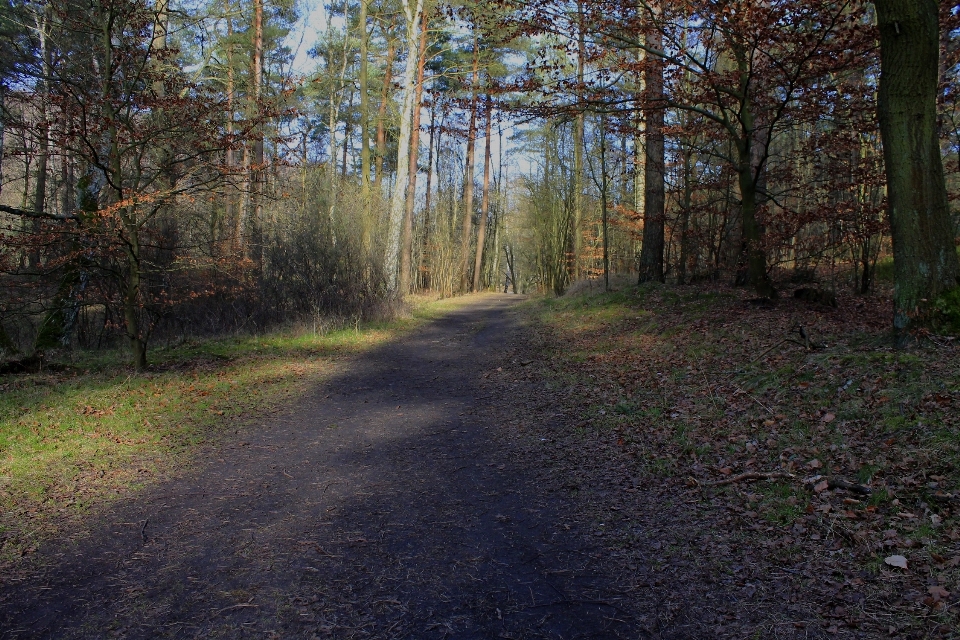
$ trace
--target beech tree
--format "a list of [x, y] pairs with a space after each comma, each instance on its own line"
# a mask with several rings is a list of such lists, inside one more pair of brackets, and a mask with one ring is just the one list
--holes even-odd
[[935, 299], [960, 285], [960, 271], [944, 176], [937, 120], [938, 83], [940, 66], [939, 8], [936, 0], [875, 0], [881, 47], [881, 73], [877, 107], [882, 137], [887, 180], [888, 204], [893, 243], [895, 278], [894, 309], [894, 327], [902, 343], [912, 325], [928, 321]]

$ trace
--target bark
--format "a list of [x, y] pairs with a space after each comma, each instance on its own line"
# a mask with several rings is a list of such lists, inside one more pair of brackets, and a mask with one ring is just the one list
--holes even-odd
[[752, 164], [752, 144], [747, 140], [738, 141], [739, 152], [738, 179], [741, 199], [742, 237], [748, 276], [759, 297], [776, 298], [776, 292], [767, 272], [766, 255], [763, 249], [761, 229], [756, 216], [757, 210], [757, 191], [756, 172]]
[[603, 271], [605, 291], [610, 291], [609, 276], [608, 230], [608, 204], [607, 200], [608, 182], [606, 163], [606, 133], [605, 129], [606, 121], [605, 117], [601, 114], [600, 123], [600, 152], [601, 174], [601, 209], [602, 231], [603, 265]]
[[482, 189], [481, 213], [480, 217], [474, 267], [472, 288], [475, 292], [480, 289], [481, 272], [489, 207], [491, 160], [492, 116], [492, 105], [489, 93], [486, 97], [486, 121], [485, 136], [484, 173]]
[[688, 147], [683, 151], [683, 183], [680, 210], [681, 219], [680, 238], [680, 252], [678, 262], [678, 271], [677, 280], [680, 285], [686, 284], [688, 280], [688, 267], [687, 263], [690, 255], [689, 226], [692, 203], [692, 148]]
[[[664, 281], [665, 215], [664, 165], [665, 161], [664, 136], [663, 82], [664, 62], [657, 56], [647, 56], [644, 73], [645, 87], [645, 103], [644, 113], [646, 122], [645, 147], [643, 227], [639, 282]], [[658, 50], [662, 48], [662, 36], [653, 28], [645, 37], [648, 47]]]
[[[580, 277], [580, 258], [582, 251], [582, 239], [580, 230], [583, 213], [584, 173], [584, 156], [585, 114], [581, 110], [576, 116], [574, 123], [574, 162], [573, 177], [574, 201], [571, 224], [569, 243], [568, 281], [574, 281]], [[578, 22], [578, 35], [577, 66], [576, 70], [579, 96], [578, 103], [583, 101], [582, 90], [584, 83], [584, 62], [586, 55], [586, 37], [585, 33], [583, 0], [578, 0], [577, 6]]]
[[430, 242], [431, 212], [433, 165], [433, 152], [436, 129], [436, 115], [435, 110], [436, 102], [431, 107], [431, 120], [428, 147], [427, 174], [425, 189], [424, 220], [424, 233], [418, 269], [420, 276], [420, 286], [424, 289], [431, 289], [430, 275], [431, 264], [430, 259]]
[[367, 26], [367, 0], [360, 0], [359, 24], [360, 34], [360, 53], [359, 76], [361, 147], [361, 183], [364, 196], [368, 196], [370, 183], [371, 158], [369, 140], [369, 108], [368, 85], [368, 55], [369, 33]]
[[419, 24], [423, 11], [423, 0], [404, 0], [403, 5], [406, 24], [407, 57], [403, 79], [403, 94], [398, 145], [397, 176], [396, 185], [391, 196], [386, 260], [384, 266], [390, 282], [389, 288], [394, 292], [398, 291], [399, 254], [403, 219], [406, 204], [407, 180], [400, 179], [409, 172], [413, 111], [416, 89], [417, 55], [419, 40]]
[[386, 154], [386, 131], [385, 127], [390, 88], [392, 84], [392, 70], [397, 48], [396, 42], [391, 39], [388, 43], [388, 47], [385, 61], [384, 70], [385, 75], [381, 95], [381, 100], [378, 111], [377, 124], [375, 171], [374, 185], [379, 193], [382, 184], [384, 159]]
[[958, 286], [960, 274], [948, 204], [938, 135], [936, 103], [938, 91], [939, 47], [938, 3], [934, 0], [875, 0], [880, 35], [881, 71], [878, 99], [878, 112], [887, 178], [888, 208], [891, 224], [894, 259], [894, 330], [901, 344], [913, 326], [929, 321], [930, 307], [938, 296]]
[[[38, 216], [42, 216], [45, 210], [49, 157], [49, 128], [47, 106], [49, 102], [50, 56], [47, 34], [47, 14], [45, 8], [37, 16], [37, 30], [40, 47], [40, 52], [42, 68], [42, 76], [37, 88], [40, 96], [40, 102], [38, 106], [38, 117], [39, 121], [38, 134], [38, 153], [33, 200], [33, 211]], [[29, 252], [29, 267], [36, 268], [39, 263], [39, 251], [35, 249]], [[33, 227], [35, 232], [40, 230], [39, 220], [34, 220]]]
[[[0, 193], [2, 194], [4, 157], [4, 125], [5, 119], [4, 117], [0, 117]], [[5, 112], [5, 84], [0, 80], [0, 116]]]
[[470, 115], [466, 155], [466, 163], [464, 179], [464, 208], [461, 241], [460, 292], [468, 292], [471, 282], [470, 275], [468, 271], [469, 265], [470, 244], [472, 233], [472, 225], [474, 182], [474, 164], [476, 129], [477, 91], [479, 60], [479, 50], [477, 38], [474, 37], [474, 54], [472, 72], [472, 84], [473, 88], [470, 109]]
[[[235, 209], [235, 198], [233, 178], [233, 168], [235, 164], [234, 149], [229, 145], [225, 151], [225, 168], [228, 178], [225, 186], [224, 203], [224, 212], [225, 224], [232, 224], [234, 228], [234, 250], [242, 252], [241, 229], [241, 216], [237, 216]], [[230, 14], [231, 10], [230, 1], [226, 0], [224, 8], [227, 16], [227, 38], [228, 44], [226, 53], [227, 67], [226, 102], [227, 117], [226, 122], [226, 131], [229, 139], [231, 138], [234, 130], [234, 109], [233, 96], [235, 89], [232, 40], [233, 32], [233, 20]]]
[[428, 29], [428, 15], [423, 12], [418, 54], [417, 77], [415, 95], [413, 106], [413, 118], [410, 149], [410, 162], [408, 170], [408, 184], [405, 201], [405, 209], [401, 253], [400, 276], [400, 291], [405, 294], [410, 291], [413, 236], [413, 219], [418, 168], [420, 127]]

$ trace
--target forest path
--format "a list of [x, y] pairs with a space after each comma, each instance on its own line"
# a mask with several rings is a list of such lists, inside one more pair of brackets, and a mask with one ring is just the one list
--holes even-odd
[[520, 370], [525, 363], [510, 362], [506, 345], [524, 332], [513, 296], [486, 294], [396, 341], [343, 362], [335, 375], [280, 416], [267, 418], [214, 449], [191, 475], [151, 488], [114, 509], [82, 544], [48, 544], [41, 567], [32, 575], [0, 587], [0, 637], [9, 638], [265, 638], [639, 638], [645, 635], [613, 576], [604, 573], [601, 550], [572, 528], [564, 493], [544, 485], [512, 444], [505, 422], [522, 411], [549, 411], [550, 401], [517, 403], [507, 375], [492, 375], [499, 367]]

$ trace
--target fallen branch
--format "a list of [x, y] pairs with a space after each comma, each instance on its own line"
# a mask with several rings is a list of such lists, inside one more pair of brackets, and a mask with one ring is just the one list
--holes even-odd
[[828, 478], [828, 489], [842, 489], [862, 495], [869, 495], [873, 492], [869, 487], [862, 485], [851, 483], [839, 478]]
[[817, 475], [803, 480], [803, 484], [822, 488], [825, 481], [826, 488], [831, 490], [836, 489], [843, 489], [861, 495], [872, 495], [872, 489], [866, 486], [849, 482], [841, 478], [833, 477], [825, 477], [821, 475]]
[[67, 220], [78, 220], [79, 216], [72, 214], [54, 214], [40, 213], [33, 211], [22, 209], [0, 204], [0, 212], [6, 213], [23, 217], [64, 221]]
[[745, 472], [719, 481], [703, 483], [697, 482], [698, 486], [721, 486], [749, 480], [753, 481], [758, 480], [769, 480], [796, 477], [792, 474], [787, 472], [778, 471], [776, 472]]

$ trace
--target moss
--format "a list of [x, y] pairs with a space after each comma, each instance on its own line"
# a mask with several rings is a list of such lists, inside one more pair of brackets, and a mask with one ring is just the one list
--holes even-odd
[[934, 304], [934, 327], [939, 331], [951, 334], [960, 334], [960, 287], [957, 287], [938, 297]]

